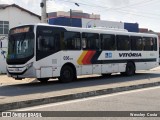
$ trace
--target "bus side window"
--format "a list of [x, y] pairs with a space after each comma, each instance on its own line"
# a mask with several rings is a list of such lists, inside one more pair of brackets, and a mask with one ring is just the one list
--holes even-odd
[[82, 38], [82, 49], [85, 49], [86, 47], [86, 39], [84, 38]]
[[55, 36], [51, 34], [52, 35], [47, 35], [39, 36], [38, 39], [38, 50], [42, 51], [46, 52], [44, 51], [50, 51], [48, 52], [55, 51], [56, 45], [55, 44], [56, 38], [57, 40], [56, 36]]
[[157, 51], [157, 38], [152, 38], [151, 41], [152, 49], [153, 51]]
[[101, 37], [101, 42], [102, 40], [101, 46], [102, 50], [115, 50], [116, 48], [115, 39], [115, 35], [106, 34], [102, 34], [100, 35]]
[[123, 35], [118, 35], [116, 36], [117, 44], [117, 50], [130, 50], [130, 41], [129, 36]]
[[147, 51], [152, 51], [153, 49], [153, 42], [151, 37], [143, 37], [144, 45], [144, 50]]
[[143, 49], [143, 42], [141, 37], [137, 36], [130, 36], [131, 44], [131, 50], [142, 51]]
[[100, 48], [100, 43], [99, 34], [95, 33], [82, 33], [82, 48], [86, 50], [99, 50]]
[[81, 46], [80, 41], [81, 43], [80, 33], [78, 32], [74, 32], [69, 31], [61, 33], [63, 34], [62, 37], [63, 35], [62, 42], [62, 49], [67, 50], [80, 50], [81, 48]]
[[38, 40], [38, 50], [41, 51], [42, 47], [42, 36], [39, 36], [37, 40]]
[[54, 34], [54, 41], [53, 39], [54, 43], [55, 51], [61, 50], [60, 49], [60, 35], [61, 34], [58, 33]]
[[0, 48], [2, 48], [2, 41], [0, 39]]

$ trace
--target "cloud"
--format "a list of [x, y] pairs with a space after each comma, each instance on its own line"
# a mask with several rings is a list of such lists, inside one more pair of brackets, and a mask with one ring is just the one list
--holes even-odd
[[41, 10], [40, 8], [40, 4], [41, 0], [0, 0], [0, 4], [16, 4], [24, 8], [33, 12], [37, 14], [40, 14]]
[[47, 4], [47, 10], [48, 12], [59, 11], [64, 11], [67, 6], [68, 5], [66, 5], [63, 3], [59, 4], [61, 3], [57, 3], [54, 1], [48, 1]]
[[116, 8], [123, 5], [126, 5], [130, 3], [130, 0], [110, 0], [108, 1], [110, 5], [116, 7]]
[[[0, 0], [0, 3], [3, 4], [12, 4], [14, 3], [22, 7], [35, 13], [40, 15], [41, 14], [41, 10], [40, 6], [41, 0]], [[69, 7], [64, 3], [52, 1], [47, 1], [47, 12], [59, 11], [63, 11], [67, 9]]]
[[0, 0], [0, 3], [3, 4], [10, 4], [14, 3], [15, 0]]

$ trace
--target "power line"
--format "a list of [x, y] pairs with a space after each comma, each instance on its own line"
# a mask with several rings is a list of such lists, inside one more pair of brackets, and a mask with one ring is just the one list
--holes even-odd
[[137, 12], [144, 14], [152, 15], [159, 16], [160, 16], [160, 14], [157, 14], [149, 12], [138, 11], [134, 11], [134, 9], [127, 9], [129, 10], [126, 9], [122, 11], [129, 11], [134, 13]]
[[[123, 9], [123, 8], [136, 6], [139, 5], [137, 6], [142, 5], [144, 6], [144, 4], [149, 3], [157, 0], [146, 0], [148, 1], [144, 0], [133, 4], [132, 4], [120, 7], [115, 8], [111, 8], [104, 6], [99, 5], [95, 5], [95, 3], [93, 6], [93, 2], [91, 6], [91, 4], [82, 3], [80, 2], [76, 2], [76, 3], [87, 6], [94, 7], [98, 7], [103, 8], [107, 10], [112, 10], [119, 9]], [[56, 2], [60, 1], [70, 3], [75, 3], [75, 2], [68, 0], [59, 0]], [[102, 2], [105, 4], [107, 3]]]
[[[105, 6], [95, 5], [94, 3], [94, 5], [78, 2], [77, 1], [78, 4], [87, 6], [92, 7], [97, 7], [95, 8], [100, 7], [102, 9], [106, 9], [102, 11], [100, 11], [98, 12], [109, 11], [122, 12], [128, 14], [130, 14], [143, 17], [154, 18], [159, 18], [157, 17], [152, 17], [153, 15], [159, 16], [160, 16], [159, 14], [151, 13], [147, 13], [146, 11], [145, 14], [152, 15], [152, 16], [148, 16], [144, 15], [143, 13], [145, 12], [140, 12], [138, 13], [142, 13], [143, 15], [138, 14], [132, 11], [128, 12], [130, 10], [120, 10], [128, 7], [138, 6], [141, 5], [139, 6], [143, 5], [144, 7], [144, 5], [158, 0], [144, 0], [142, 1], [132, 4], [120, 7], [114, 8], [110, 8]], [[75, 3], [75, 2], [68, 0], [58, 0], [60, 1], [70, 3]]]
[[114, 12], [119, 12], [127, 14], [129, 14], [141, 17], [146, 17], [152, 19], [156, 19], [154, 18], [159, 19], [160, 17], [160, 16], [154, 17], [143, 15], [130, 12], [129, 12], [122, 10], [117, 10]]
[[147, 0], [149, 1], [144, 0], [133, 4], [132, 4], [120, 7], [114, 8], [110, 8], [105, 10], [112, 10], [121, 9], [129, 7], [137, 6], [141, 5], [139, 6], [143, 5], [144, 8], [144, 4], [149, 3], [154, 1], [156, 0]]
[[74, 2], [67, 0], [58, 0], [60, 1], [70, 3], [77, 3], [81, 5], [89, 6], [91, 7], [95, 7], [108, 8], [103, 6], [97, 5], [86, 4], [84, 3], [78, 2]]

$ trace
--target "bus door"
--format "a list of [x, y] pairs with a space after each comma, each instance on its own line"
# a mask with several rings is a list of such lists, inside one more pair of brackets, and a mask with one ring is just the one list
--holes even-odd
[[60, 56], [59, 52], [60, 48], [60, 34], [57, 30], [56, 32], [56, 28], [46, 27], [42, 26], [38, 26], [37, 35], [37, 47], [36, 52], [37, 52], [36, 56], [37, 64], [39, 65], [40, 69], [40, 76], [41, 78], [57, 76], [59, 75], [60, 63]]

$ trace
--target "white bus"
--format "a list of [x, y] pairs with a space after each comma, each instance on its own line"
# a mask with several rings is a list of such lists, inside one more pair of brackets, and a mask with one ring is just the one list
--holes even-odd
[[119, 72], [123, 74], [129, 75], [134, 75], [136, 70], [145, 70], [153, 68], [159, 66], [159, 46], [158, 39], [157, 35], [151, 34], [137, 33], [133, 33], [125, 31], [111, 30], [104, 29], [78, 28], [72, 27], [58, 26], [43, 24], [36, 24], [34, 25], [25, 25], [16, 27], [10, 30], [9, 37], [7, 61], [7, 70], [8, 76], [12, 77], [16, 79], [31, 78], [37, 78], [39, 81], [44, 82], [48, 81], [51, 78], [58, 78], [62, 82], [69, 82], [74, 80], [80, 75], [84, 75], [97, 74], [106, 75]]

